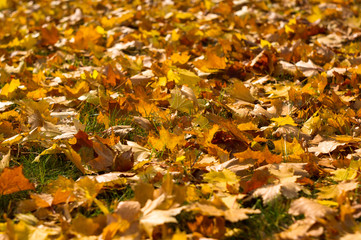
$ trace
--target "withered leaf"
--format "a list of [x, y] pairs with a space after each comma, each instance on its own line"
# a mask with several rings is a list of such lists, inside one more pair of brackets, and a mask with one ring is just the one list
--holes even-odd
[[289, 213], [293, 215], [297, 215], [304, 214], [306, 218], [317, 220], [317, 218], [322, 218], [326, 216], [328, 214], [332, 214], [336, 211], [326, 206], [322, 205], [318, 203], [314, 200], [307, 199], [307, 198], [302, 197], [298, 199], [293, 201], [290, 206]]
[[133, 167], [134, 163], [134, 154], [131, 148], [130, 150], [122, 152], [117, 153], [114, 157], [112, 165], [112, 168], [117, 171], [124, 171], [124, 172], [129, 170]]

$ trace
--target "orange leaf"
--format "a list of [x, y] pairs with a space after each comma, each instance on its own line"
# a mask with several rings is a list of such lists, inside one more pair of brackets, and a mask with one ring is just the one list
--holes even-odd
[[206, 60], [198, 60], [193, 63], [194, 65], [202, 71], [207, 72], [214, 72], [219, 70], [220, 69], [225, 69], [226, 67], [226, 58], [224, 57], [220, 57], [212, 50], [208, 50], [206, 54]]
[[19, 167], [11, 168], [5, 168], [3, 172], [0, 175], [0, 194], [4, 195], [14, 193], [19, 191], [28, 190], [35, 190], [34, 185], [31, 183], [29, 181], [23, 174], [22, 170], [22, 166], [17, 166]]
[[41, 35], [42, 39], [41, 44], [44, 45], [54, 45], [59, 39], [59, 33], [57, 29], [53, 23], [51, 26], [52, 27], [45, 28], [41, 28]]
[[86, 27], [81, 25], [75, 36], [74, 48], [82, 50], [86, 50], [88, 49], [90, 45], [95, 45], [100, 38], [101, 38], [101, 34], [98, 33], [93, 26]]

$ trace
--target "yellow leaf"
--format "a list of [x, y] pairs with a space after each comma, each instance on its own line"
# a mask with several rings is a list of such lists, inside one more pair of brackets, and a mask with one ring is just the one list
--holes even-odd
[[102, 35], [106, 34], [106, 31], [104, 30], [105, 29], [100, 26], [97, 26], [95, 30], [100, 34]]
[[149, 141], [154, 148], [158, 150], [163, 150], [164, 148], [165, 147], [172, 151], [173, 150], [175, 149], [177, 145], [180, 146], [186, 145], [185, 144], [186, 142], [183, 135], [177, 135], [169, 132], [163, 127], [162, 127], [159, 133], [160, 137], [159, 138], [150, 136]]
[[50, 148], [46, 149], [39, 154], [33, 161], [34, 162], [38, 162], [40, 161], [40, 157], [44, 155], [52, 154], [56, 154], [61, 152], [61, 150], [57, 144], [53, 144]]
[[5, 9], [9, 7], [8, 2], [8, 0], [0, 0], [0, 10], [1, 10]]
[[66, 90], [71, 97], [79, 97], [84, 94], [89, 92], [89, 86], [87, 82], [88, 81], [83, 81], [76, 83], [74, 87], [65, 86], [65, 88]]
[[171, 40], [174, 42], [179, 40], [180, 36], [180, 35], [177, 30], [178, 29], [174, 29], [172, 32], [171, 36]]
[[185, 160], [185, 156], [181, 156], [176, 158], [176, 162], [181, 162]]
[[172, 236], [172, 240], [187, 240], [188, 238], [187, 239], [187, 234], [185, 232], [181, 232], [177, 229], [176, 233]]
[[90, 206], [102, 188], [104, 184], [105, 183], [99, 183], [95, 180], [91, 179], [88, 177], [84, 177], [76, 182], [76, 186], [75, 187], [80, 197], [82, 197], [87, 200], [87, 201], [89, 205]]
[[357, 177], [358, 171], [357, 169], [353, 169], [349, 168], [348, 169], [340, 168], [330, 173], [334, 174], [333, 175], [331, 178], [335, 181], [353, 180], [354, 179]]
[[35, 99], [45, 98], [47, 95], [47, 90], [43, 88], [40, 88], [38, 89], [27, 93], [26, 97], [30, 99], [34, 99], [37, 100]]
[[322, 122], [320, 117], [318, 116], [313, 116], [306, 121], [301, 129], [301, 131], [307, 134], [311, 135], [315, 133], [321, 128], [321, 124]]
[[304, 153], [302, 146], [301, 146], [296, 138], [294, 138], [291, 144], [283, 139], [278, 140], [273, 142], [275, 146], [275, 151], [278, 153], [282, 153], [282, 155], [286, 158], [295, 159], [293, 160], [298, 160], [300, 159], [300, 155]]
[[244, 101], [252, 103], [256, 100], [252, 95], [250, 92], [250, 91], [241, 81], [237, 81], [233, 86], [232, 88], [227, 91], [232, 97], [237, 98]]
[[194, 14], [187, 12], [177, 12], [175, 17], [179, 19], [192, 19], [194, 18]]
[[177, 53], [172, 54], [171, 59], [173, 63], [178, 63], [183, 64], [187, 63], [190, 57], [187, 52], [182, 52], [181, 54]]
[[167, 74], [167, 77], [168, 81], [173, 81], [177, 84], [179, 83], [180, 79], [179, 75], [178, 75], [171, 69], [170, 69]]
[[322, 12], [318, 6], [316, 5], [312, 7], [312, 15], [308, 16], [307, 19], [309, 21], [312, 23], [313, 23], [318, 20], [323, 18], [323, 16]]
[[242, 123], [238, 125], [237, 126], [238, 129], [242, 131], [245, 131], [258, 130], [258, 128], [256, 124], [252, 122], [248, 122], [246, 123]]
[[97, 118], [97, 122], [101, 124], [104, 124], [105, 128], [108, 129], [110, 124], [110, 120], [108, 116], [103, 114], [102, 112], [99, 112], [99, 114]]
[[217, 171], [212, 171], [203, 175], [203, 180], [222, 190], [223, 191], [228, 191], [227, 185], [228, 186], [229, 186], [237, 184], [239, 180], [236, 174], [233, 172], [227, 169], [223, 169], [222, 171], [216, 172]]
[[271, 43], [266, 40], [261, 39], [260, 43], [263, 48], [266, 47], [271, 48], [272, 47]]
[[4, 146], [11, 146], [11, 145], [19, 143], [23, 138], [23, 135], [22, 134], [18, 134], [14, 136], [6, 139], [3, 141], [2, 141], [1, 145]]
[[326, 200], [318, 200], [317, 202], [323, 205], [331, 207], [338, 207], [338, 203], [334, 201]]
[[166, 86], [167, 82], [168, 82], [166, 77], [159, 77], [157, 85], [160, 86]]
[[9, 83], [5, 84], [5, 85], [1, 90], [0, 95], [7, 96], [5, 97], [10, 97], [13, 92], [17, 90], [20, 85], [20, 81], [17, 79], [13, 79], [10, 83], [9, 85]]
[[128, 12], [127, 12], [121, 15], [121, 17], [117, 18], [117, 22], [120, 26], [121, 23], [126, 21], [134, 17], [134, 12], [130, 11]]
[[219, 57], [215, 52], [213, 48], [213, 50], [209, 49], [211, 50], [207, 50], [206, 57], [206, 59], [204, 60], [198, 60], [192, 63], [202, 71], [205, 72], [216, 72], [220, 70], [221, 69], [225, 69], [226, 67], [226, 58], [224, 57]]
[[83, 174], [87, 172], [86, 171], [82, 164], [81, 160], [81, 156], [75, 151], [74, 151], [72, 147], [68, 145], [67, 148], [68, 149], [64, 149], [64, 153], [70, 161], [71, 160], [74, 164]]
[[272, 118], [271, 117], [271, 121], [272, 121], [276, 122], [278, 126], [282, 126], [287, 125], [297, 126], [297, 125], [292, 118], [288, 114], [286, 117]]
[[199, 190], [194, 186], [187, 186], [186, 191], [186, 201], [189, 202], [194, 202], [198, 200], [199, 200], [200, 196], [199, 195]]

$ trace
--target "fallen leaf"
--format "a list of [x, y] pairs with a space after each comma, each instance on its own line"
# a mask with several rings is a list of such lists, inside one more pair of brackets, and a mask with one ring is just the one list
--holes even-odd
[[11, 168], [6, 168], [1, 172], [0, 177], [0, 194], [5, 195], [13, 193], [20, 191], [29, 190], [35, 190], [35, 188], [33, 184], [23, 175], [23, 169], [22, 165], [17, 167]]
[[286, 117], [272, 118], [269, 120], [276, 122], [278, 126], [284, 126], [286, 125], [297, 126], [297, 125], [292, 118], [293, 117], [287, 116]]
[[9, 167], [9, 165], [11, 157], [11, 149], [9, 149], [8, 153], [2, 157], [2, 160], [0, 162], [0, 174], [5, 168]]
[[233, 86], [233, 87], [226, 91], [232, 96], [232, 97], [243, 100], [247, 102], [254, 103], [255, 99], [250, 92], [250, 90], [240, 81], [236, 81]]
[[177, 135], [168, 131], [162, 126], [162, 127], [159, 132], [160, 137], [158, 138], [150, 136], [149, 141], [154, 148], [158, 150], [163, 150], [164, 148], [165, 147], [172, 151], [173, 150], [175, 149], [177, 145], [180, 146], [180, 147], [185, 145], [186, 141], [184, 140], [184, 136], [180, 135]]
[[308, 199], [303, 197], [293, 201], [291, 204], [289, 211], [290, 214], [294, 215], [298, 215], [303, 214], [307, 219], [316, 220], [319, 218], [322, 218], [329, 214], [334, 214], [335, 210], [320, 204], [313, 200]]
[[319, 143], [317, 147], [312, 147], [308, 148], [309, 153], [310, 152], [314, 152], [316, 156], [317, 156], [321, 154], [328, 154], [335, 150], [337, 147], [345, 145], [347, 143], [343, 143], [332, 140], [327, 140]]

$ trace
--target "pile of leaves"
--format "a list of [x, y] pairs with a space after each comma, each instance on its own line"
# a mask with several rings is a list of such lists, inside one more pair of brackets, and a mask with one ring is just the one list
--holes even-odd
[[[361, 161], [361, 104], [360, 93], [361, 71], [361, 2], [357, 0], [289, 0], [262, 1], [242, 0], [189, 0], [185, 1], [159, 0], [116, 1], [108, 0], [42, 0], [36, 1], [0, 0], [0, 187], [1, 217], [0, 230], [2, 239], [206, 239], [263, 239], [267, 238], [290, 239], [356, 239], [361, 237], [361, 197], [359, 188]], [[45, 180], [31, 174], [31, 165], [50, 163], [60, 172], [54, 177], [47, 177], [53, 169], [45, 169]], [[73, 175], [62, 174], [61, 167], [73, 167]], [[277, 215], [275, 220], [266, 219], [269, 214]]]

